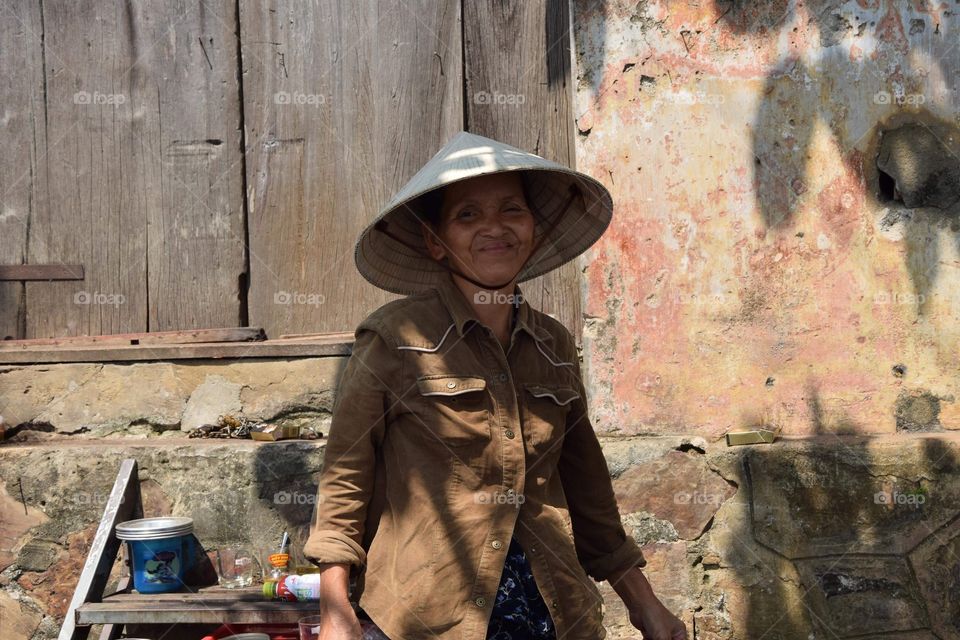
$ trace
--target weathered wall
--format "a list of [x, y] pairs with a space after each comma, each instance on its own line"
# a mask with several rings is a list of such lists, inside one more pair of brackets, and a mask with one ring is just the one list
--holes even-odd
[[[731, 449], [699, 438], [643, 437], [602, 440], [626, 528], [642, 546], [648, 561], [646, 572], [664, 604], [681, 615], [700, 640], [730, 640], [880, 637], [908, 640], [960, 638], [960, 537], [957, 525], [960, 496], [960, 433], [936, 436], [824, 437], [782, 442], [773, 446]], [[156, 438], [144, 441], [61, 436], [57, 442], [0, 446], [0, 638], [48, 640], [56, 636], [121, 459], [138, 459], [145, 515], [173, 514], [194, 517], [197, 536], [208, 551], [237, 542], [254, 548], [272, 545], [286, 528], [299, 546], [307, 533], [323, 452], [323, 441], [267, 443], [190, 441]], [[609, 640], [636, 638], [617, 594], [603, 583]], [[164, 636], [166, 640], [198, 637], [184, 633]]]
[[[794, 434], [960, 429], [956, 390], [960, 364], [960, 158], [960, 9], [955, 2], [871, 0], [848, 1], [686, 2], [609, 0], [576, 3], [578, 166], [611, 186], [616, 205], [613, 227], [587, 259], [585, 353], [592, 384], [592, 408], [601, 431], [624, 433], [696, 433], [712, 439], [729, 430], [763, 425]], [[889, 132], [912, 121], [920, 124], [895, 134]]]
[[0, 366], [0, 413], [9, 426], [23, 425], [21, 440], [31, 441], [65, 435], [176, 437], [206, 424], [216, 424], [219, 416], [230, 415], [260, 422], [309, 426], [325, 432], [329, 421], [335, 387], [347, 360], [343, 356], [290, 359], [236, 359], [130, 363], [94, 363]]

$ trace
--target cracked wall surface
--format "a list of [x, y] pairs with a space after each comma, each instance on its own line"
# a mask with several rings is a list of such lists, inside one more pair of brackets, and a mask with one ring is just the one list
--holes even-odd
[[[957, 387], [960, 370], [960, 160], [960, 9], [952, 2], [835, 1], [687, 2], [609, 0], [575, 3], [577, 166], [603, 181], [612, 191], [616, 208], [610, 229], [582, 263], [586, 279], [585, 360], [590, 371], [593, 409], [599, 431], [620, 434], [696, 433], [712, 440], [730, 430], [764, 426], [792, 434], [869, 433], [960, 428]], [[934, 397], [941, 407], [938, 421], [904, 422], [897, 406], [903, 393]]]

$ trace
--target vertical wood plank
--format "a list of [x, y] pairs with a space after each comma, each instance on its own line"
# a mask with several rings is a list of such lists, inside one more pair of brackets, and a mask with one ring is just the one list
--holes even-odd
[[[467, 126], [470, 131], [496, 139], [575, 168], [574, 123], [572, 107], [570, 14], [568, 2], [560, 0], [508, 0], [497, 2], [482, 0], [463, 0]], [[558, 318], [573, 334], [579, 343], [582, 327], [580, 285], [581, 277], [575, 261], [521, 286], [533, 306]]]
[[27, 338], [140, 331], [146, 331], [146, 230], [143, 210], [160, 199], [151, 188], [160, 182], [154, 164], [137, 161], [136, 149], [151, 142], [141, 126], [132, 126], [134, 114], [145, 108], [132, 99], [130, 67], [147, 44], [129, 30], [130, 21], [119, 2], [110, 8], [95, 0], [42, 3], [44, 33], [45, 114], [48, 130], [44, 150], [48, 201], [32, 212], [27, 262], [36, 263], [66, 262], [85, 265], [85, 282], [27, 282]]
[[[245, 284], [240, 277], [246, 272], [240, 84], [236, 4], [233, 0], [197, 0], [190, 2], [137, 3], [148, 39], [156, 44], [145, 57], [154, 86], [147, 89], [156, 101], [161, 178], [162, 206], [149, 208], [148, 242], [149, 331], [241, 326]], [[178, 25], [171, 33], [168, 24]]]
[[161, 3], [84, 1], [43, 3], [47, 141], [44, 149], [49, 199], [31, 218], [28, 262], [74, 262], [86, 266], [86, 281], [77, 283], [27, 283], [27, 338], [235, 325], [240, 315], [236, 281], [243, 270], [242, 155], [240, 151], [234, 4], [226, 0]]
[[240, 5], [246, 131], [248, 143], [247, 169], [251, 284], [249, 299], [250, 323], [266, 328], [268, 334], [352, 330], [369, 312], [393, 297], [364, 282], [354, 266], [353, 249], [357, 235], [395, 191], [407, 180], [462, 126], [462, 61], [459, 3], [402, 0], [375, 2], [328, 0], [315, 3], [276, 0]]
[[[21, 264], [26, 261], [27, 239], [31, 212], [44, 192], [43, 177], [38, 170], [38, 165], [43, 162], [42, 154], [46, 132], [43, 104], [42, 27], [39, 1], [0, 5], [0, 77], [2, 81], [3, 110], [0, 131], [0, 205], [0, 264]], [[0, 338], [24, 338], [25, 286], [23, 282], [0, 282]]]

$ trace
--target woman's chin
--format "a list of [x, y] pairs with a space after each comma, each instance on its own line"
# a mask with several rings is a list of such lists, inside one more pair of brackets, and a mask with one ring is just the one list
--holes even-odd
[[491, 264], [486, 268], [482, 265], [475, 265], [475, 272], [479, 274], [478, 281], [491, 284], [506, 284], [511, 282], [523, 268], [524, 264], [519, 261], [512, 261], [508, 263], [499, 260], [496, 264]]
[[496, 270], [490, 270], [484, 271], [478, 270], [473, 273], [466, 271], [465, 272], [478, 282], [490, 285], [506, 285], [510, 283], [516, 275], [516, 271], [510, 271], [500, 269]]

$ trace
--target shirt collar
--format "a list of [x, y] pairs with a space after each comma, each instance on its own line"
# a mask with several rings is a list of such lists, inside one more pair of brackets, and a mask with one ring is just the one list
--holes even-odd
[[[457, 286], [451, 275], [447, 274], [436, 287], [440, 298], [456, 326], [458, 333], [462, 338], [470, 322], [480, 323], [471, 304]], [[520, 301], [514, 333], [520, 330], [526, 331], [533, 339], [542, 340], [546, 338], [546, 332], [538, 325], [532, 309], [518, 286], [515, 286], [514, 293]]]

